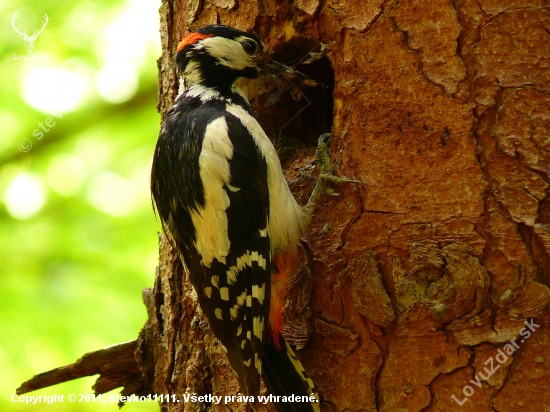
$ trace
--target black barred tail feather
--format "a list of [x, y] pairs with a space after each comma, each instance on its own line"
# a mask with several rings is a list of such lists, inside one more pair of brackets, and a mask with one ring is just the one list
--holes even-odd
[[[277, 350], [271, 342], [265, 345], [264, 350], [262, 376], [269, 392], [276, 401], [278, 396], [279, 402], [273, 402], [279, 412], [320, 412], [318, 391], [312, 381], [308, 376], [304, 368], [282, 335], [279, 335], [280, 350]], [[283, 402], [289, 399], [299, 397], [300, 402]], [[311, 402], [302, 402], [308, 397]]]

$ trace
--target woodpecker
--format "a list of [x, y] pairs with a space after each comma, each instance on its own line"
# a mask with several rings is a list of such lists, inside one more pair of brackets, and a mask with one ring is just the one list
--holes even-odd
[[[274, 403], [279, 411], [320, 411], [317, 389], [281, 333], [281, 318], [285, 291], [300, 238], [309, 224], [313, 208], [325, 181], [339, 180], [324, 171], [307, 206], [302, 208], [293, 197], [286, 182], [276, 150], [255, 117], [248, 100], [247, 87], [251, 81], [266, 73], [285, 72], [294, 73], [293, 69], [271, 60], [263, 42], [257, 36], [226, 26], [215, 25], [205, 27], [184, 37], [178, 46], [175, 61], [181, 77], [179, 94], [163, 121], [154, 155], [151, 178], [152, 197], [166, 234], [179, 253], [188, 272], [202, 310], [208, 319], [212, 332], [221, 343], [244, 394], [258, 398], [262, 376], [272, 396], [312, 396], [312, 402]], [[321, 147], [327, 139], [325, 135], [320, 139]], [[256, 401], [250, 405], [257, 410]]]

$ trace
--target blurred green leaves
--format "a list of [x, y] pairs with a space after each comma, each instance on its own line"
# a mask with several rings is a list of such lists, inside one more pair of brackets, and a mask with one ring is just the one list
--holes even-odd
[[[0, 60], [1, 70], [0, 129], [0, 258], [2, 286], [0, 294], [0, 410], [8, 411], [116, 411], [116, 404], [73, 403], [26, 405], [12, 402], [9, 398], [19, 384], [37, 373], [73, 362], [84, 353], [136, 338], [146, 319], [145, 309], [141, 301], [141, 289], [152, 286], [157, 258], [157, 236], [160, 226], [152, 211], [149, 192], [149, 171], [160, 120], [156, 110], [157, 90], [157, 59], [160, 54], [158, 1], [148, 0], [70, 2], [61, 0], [29, 4], [10, 0], [0, 3]], [[92, 377], [40, 391], [34, 394], [91, 393]], [[30, 35], [43, 25], [45, 13], [49, 21], [36, 39], [33, 52], [28, 55], [23, 37], [12, 28], [12, 18], [17, 11], [17, 29]], [[158, 410], [158, 405], [152, 404], [129, 404], [123, 408], [128, 411]]]

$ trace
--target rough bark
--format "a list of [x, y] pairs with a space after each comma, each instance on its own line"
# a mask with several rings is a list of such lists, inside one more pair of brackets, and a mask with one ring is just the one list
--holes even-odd
[[[296, 0], [293, 4], [270, 1], [213, 1], [165, 2], [162, 7], [164, 56], [161, 60], [161, 109], [169, 107], [174, 97], [173, 49], [185, 32], [216, 22], [258, 33], [277, 54], [291, 60], [317, 43], [327, 44], [329, 64], [334, 73], [333, 103], [326, 99], [320, 104], [333, 105], [333, 157], [339, 164], [338, 173], [364, 181], [367, 185], [339, 187], [340, 197], [324, 197], [305, 240], [304, 264], [298, 286], [290, 293], [285, 331], [300, 348], [299, 355], [319, 387], [326, 410], [434, 411], [439, 410], [546, 410], [548, 401], [550, 342], [546, 325], [550, 260], [550, 203], [548, 199], [550, 115], [550, 16], [547, 2], [511, 0], [349, 1]], [[239, 392], [222, 354], [200, 317], [188, 286], [180, 289], [181, 275], [162, 265], [155, 294], [164, 297], [163, 312], [155, 320], [165, 325], [160, 360], [164, 374], [156, 376], [157, 389], [223, 393]], [[310, 120], [296, 119], [284, 128], [286, 137], [305, 140], [306, 148], [294, 142], [285, 164], [296, 195], [302, 200], [311, 186], [301, 173], [312, 171], [311, 137], [305, 131]], [[492, 357], [520, 332], [530, 317], [541, 326], [514, 352], [498, 370], [478, 387], [470, 383]], [[291, 110], [262, 108], [262, 97], [254, 102], [263, 125], [275, 135], [281, 126], [274, 124], [273, 118], [291, 118]], [[467, 398], [462, 391], [467, 384], [475, 391]], [[467, 401], [460, 407], [451, 396]]]
[[[333, 126], [332, 158], [338, 164], [337, 173], [367, 183], [338, 187], [339, 197], [323, 196], [303, 243], [303, 253], [285, 312], [285, 332], [320, 391], [325, 411], [548, 411], [550, 375], [549, 283], [550, 279], [550, 200], [548, 196], [550, 162], [550, 11], [547, 0], [400, 0], [297, 0], [290, 2], [239, 0], [164, 1], [161, 8], [163, 54], [159, 62], [159, 108], [164, 114], [177, 94], [177, 78], [173, 62], [176, 45], [185, 33], [208, 24], [224, 23], [260, 35], [280, 60], [293, 60], [319, 43], [328, 45], [328, 56], [309, 72], [314, 79], [318, 73], [333, 89], [329, 95], [311, 90], [314, 113], [303, 112], [285, 125], [305, 104], [304, 100], [264, 107], [265, 95], [253, 101], [263, 126], [278, 140], [288, 178], [296, 197], [304, 203], [312, 186], [315, 134]], [[188, 278], [166, 242], [161, 242], [161, 261], [154, 288], [144, 294], [150, 317], [141, 335], [137, 361], [153, 393], [239, 394], [239, 389], [218, 342], [212, 336], [198, 306]], [[237, 402], [226, 405], [162, 403], [163, 411], [246, 410], [246, 405]], [[537, 326], [528, 338], [518, 335], [530, 318]], [[506, 358], [496, 356], [509, 350], [513, 338], [518, 348]]]

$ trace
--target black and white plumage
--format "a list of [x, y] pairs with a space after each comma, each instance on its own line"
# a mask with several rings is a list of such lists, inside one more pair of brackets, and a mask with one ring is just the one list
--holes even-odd
[[285, 280], [297, 251], [297, 244], [308, 220], [302, 207], [297, 204], [288, 187], [276, 151], [252, 112], [247, 99], [247, 81], [257, 77], [266, 66], [267, 59], [262, 42], [256, 36], [225, 26], [208, 26], [185, 37], [177, 48], [176, 63], [182, 75], [180, 94], [164, 119], [153, 159], [151, 185], [153, 198], [165, 231], [177, 248], [189, 273], [201, 307], [208, 319], [213, 332], [223, 345], [244, 394], [258, 397], [260, 389], [260, 375], [264, 377], [267, 387], [273, 395], [314, 395], [317, 401], [312, 403], [276, 404], [279, 411], [319, 411], [318, 400], [315, 387], [280, 333], [280, 321]]

